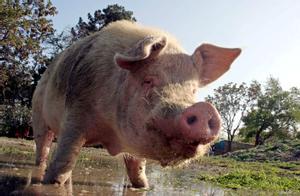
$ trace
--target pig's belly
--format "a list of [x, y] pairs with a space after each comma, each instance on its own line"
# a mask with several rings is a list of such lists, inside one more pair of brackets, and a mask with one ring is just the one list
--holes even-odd
[[[46, 121], [47, 126], [51, 129], [51, 131], [55, 133], [55, 135], [58, 135], [60, 130], [60, 126], [64, 117], [64, 111], [65, 113], [64, 107], [66, 107], [62, 104], [59, 104], [62, 102], [49, 102], [49, 104], [45, 107], [44, 112], [44, 117]], [[80, 131], [86, 132], [84, 134], [86, 142], [85, 141], [85, 146], [87, 146], [103, 144], [103, 135], [104, 137], [102, 130], [109, 130], [110, 128], [104, 125], [106, 123], [101, 123], [97, 126], [98, 123], [94, 122], [96, 123], [92, 125], [86, 125], [85, 129]]]
[[[84, 125], [82, 124], [84, 129], [79, 131], [84, 132], [84, 136], [86, 141], [84, 146], [97, 145], [101, 144], [105, 146], [111, 141], [114, 140], [114, 135], [110, 134], [114, 132], [114, 130], [112, 126], [108, 123], [106, 123], [107, 119], [103, 118], [101, 114], [102, 109], [101, 108], [99, 114], [92, 115], [89, 117], [85, 116], [86, 120], [80, 123], [87, 123]], [[65, 113], [65, 97], [63, 96], [60, 97], [56, 95], [51, 92], [47, 94], [44, 98], [43, 111], [43, 116], [47, 126], [53, 131], [57, 137], [60, 131], [60, 127], [62, 123]]]

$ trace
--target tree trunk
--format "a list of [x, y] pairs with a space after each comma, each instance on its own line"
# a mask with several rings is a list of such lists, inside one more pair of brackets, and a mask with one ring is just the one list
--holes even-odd
[[256, 132], [255, 141], [255, 146], [260, 145], [262, 144], [262, 140], [260, 136], [260, 135], [262, 132], [262, 128], [261, 128]]
[[255, 146], [259, 145], [260, 136], [259, 132], [257, 132], [255, 138]]
[[227, 135], [228, 133], [227, 137], [227, 141], [228, 143], [226, 151], [229, 152], [233, 151], [232, 150], [232, 138], [229, 131], [227, 131]]
[[228, 140], [228, 145], [227, 152], [231, 152], [232, 150], [232, 141], [230, 140]]

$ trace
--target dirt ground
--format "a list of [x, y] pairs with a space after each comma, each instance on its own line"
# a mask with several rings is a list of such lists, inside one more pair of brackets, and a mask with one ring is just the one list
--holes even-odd
[[[126, 187], [129, 183], [121, 156], [111, 157], [105, 150], [97, 148], [83, 148], [73, 173], [72, 184], [59, 187], [52, 185], [35, 184], [33, 180], [36, 168], [34, 167], [35, 146], [33, 141], [0, 137], [0, 191], [1, 195], [7, 195], [11, 194], [16, 195], [24, 194], [33, 195], [137, 195], [270, 195], [282, 193], [295, 194], [300, 194], [300, 164], [294, 163], [285, 164], [281, 163], [270, 163], [270, 164], [242, 162], [220, 157], [205, 157], [180, 168], [163, 168], [151, 160], [147, 166], [147, 174], [151, 188], [148, 190], [134, 190]], [[274, 173], [280, 175], [280, 179], [287, 179], [277, 183], [287, 183], [281, 186], [270, 187], [267, 191], [264, 186], [269, 186], [267, 178], [272, 178], [276, 184], [277, 177]], [[263, 180], [257, 186], [252, 182], [254, 177], [256, 181]], [[262, 170], [266, 176], [257, 175], [257, 170], [260, 175]], [[293, 184], [294, 180], [299, 186]]]

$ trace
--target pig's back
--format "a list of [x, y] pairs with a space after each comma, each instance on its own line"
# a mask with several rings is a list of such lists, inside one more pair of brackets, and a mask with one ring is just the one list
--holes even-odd
[[55, 88], [61, 94], [66, 94], [70, 93], [72, 97], [70, 90], [75, 91], [77, 85], [80, 91], [83, 88], [89, 88], [89, 86], [109, 81], [111, 77], [116, 78], [115, 74], [125, 70], [123, 70], [114, 64], [114, 55], [117, 53], [123, 53], [135, 45], [139, 40], [143, 39], [147, 36], [164, 36], [168, 38], [168, 44], [172, 44], [172, 48], [180, 47], [175, 38], [170, 35], [169, 34], [158, 29], [146, 27], [137, 24], [129, 21], [118, 21], [108, 25], [100, 31], [77, 42], [63, 52], [50, 67], [50, 71], [49, 83], [51, 83], [51, 87]]

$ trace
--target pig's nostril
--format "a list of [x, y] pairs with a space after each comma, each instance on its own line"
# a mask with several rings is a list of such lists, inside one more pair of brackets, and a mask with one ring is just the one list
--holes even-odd
[[197, 120], [197, 117], [195, 116], [191, 116], [187, 118], [187, 123], [190, 125], [194, 124]]
[[217, 126], [216, 122], [212, 119], [211, 118], [208, 122], [208, 125], [211, 130], [215, 130], [217, 127]]

